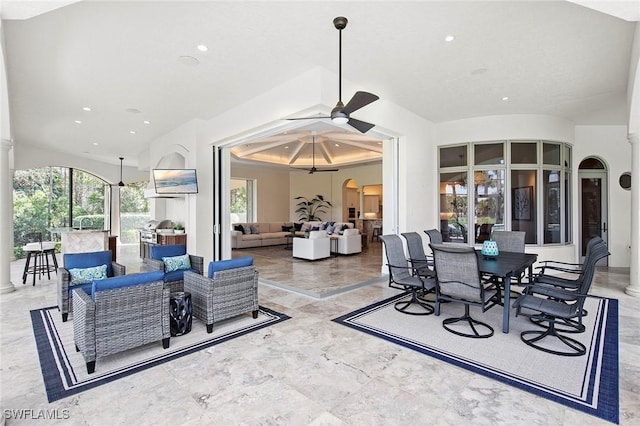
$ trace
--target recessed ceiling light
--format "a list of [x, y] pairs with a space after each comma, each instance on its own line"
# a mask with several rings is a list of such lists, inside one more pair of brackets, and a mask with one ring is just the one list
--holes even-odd
[[89, 112], [87, 111], [91, 111], [91, 107], [86, 106], [82, 108], [83, 110]]
[[287, 146], [285, 146], [284, 149], [289, 149], [289, 147]]
[[92, 144], [93, 146], [97, 146], [100, 144], [96, 142], [93, 142]]
[[136, 131], [134, 130], [130, 130], [130, 132], [128, 133], [132, 134], [136, 134]]
[[75, 120], [74, 122], [77, 124], [82, 124], [82, 121], [80, 120]]
[[204, 52], [208, 51], [208, 47], [206, 45], [202, 44], [201, 44], [197, 46], [197, 49], [200, 51]]
[[445, 41], [448, 42], [450, 42], [454, 40], [455, 38], [455, 36], [453, 35], [448, 35], [445, 37]]
[[334, 145], [337, 147], [341, 146], [337, 143]]
[[148, 120], [144, 120], [143, 123], [148, 125], [152, 123]]
[[503, 101], [508, 101], [509, 99], [509, 97], [507, 96], [505, 96], [503, 97], [502, 98]]

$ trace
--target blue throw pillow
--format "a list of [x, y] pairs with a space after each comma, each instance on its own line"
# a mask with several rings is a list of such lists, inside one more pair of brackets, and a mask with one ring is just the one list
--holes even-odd
[[251, 234], [260, 234], [260, 229], [258, 225], [251, 225], [250, 228]]
[[223, 270], [231, 269], [253, 265], [253, 257], [249, 256], [234, 259], [215, 261], [210, 262], [208, 269], [208, 275], [209, 279], [214, 277], [215, 272]]
[[326, 229], [327, 233], [327, 234], [331, 234], [333, 233], [335, 228], [334, 227], [333, 225], [329, 224]]
[[100, 265], [100, 266], [85, 268], [73, 268], [69, 270], [71, 278], [69, 286], [72, 286], [89, 283], [95, 280], [101, 280], [107, 278], [107, 265]]
[[185, 255], [169, 257], [163, 257], [162, 259], [165, 265], [165, 273], [179, 270], [183, 270], [190, 269], [191, 267], [189, 255], [185, 253]]

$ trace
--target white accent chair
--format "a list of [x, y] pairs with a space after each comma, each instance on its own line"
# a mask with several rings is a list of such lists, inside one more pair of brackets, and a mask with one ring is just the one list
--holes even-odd
[[338, 236], [338, 243], [337, 252], [340, 254], [347, 254], [362, 253], [362, 237], [357, 228], [352, 228], [343, 230], [343, 235]]
[[294, 258], [300, 258], [310, 260], [316, 260], [330, 257], [330, 240], [326, 232], [327, 231], [311, 231], [309, 234], [309, 238], [293, 238], [293, 252], [292, 254]]

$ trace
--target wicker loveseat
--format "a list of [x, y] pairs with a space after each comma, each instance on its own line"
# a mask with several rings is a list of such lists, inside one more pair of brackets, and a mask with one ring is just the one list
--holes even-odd
[[165, 349], [169, 347], [170, 333], [170, 318], [169, 289], [164, 287], [162, 271], [154, 271], [92, 281], [92, 289], [88, 293], [82, 288], [74, 289], [73, 304], [74, 314], [73, 319], [74, 339], [77, 350], [81, 352], [85, 360], [89, 374], [94, 372], [97, 359], [150, 343], [161, 341]]
[[124, 266], [112, 261], [112, 255], [111, 251], [101, 251], [97, 252], [77, 253], [68, 253], [63, 255], [63, 267], [59, 267], [57, 273], [57, 289], [58, 307], [62, 315], [63, 322], [67, 321], [68, 315], [72, 308], [71, 298], [73, 289], [82, 288], [89, 294], [92, 285], [91, 281], [75, 285], [72, 281], [70, 270], [74, 269], [78, 270], [97, 267], [103, 265], [107, 265], [106, 274], [107, 277], [112, 277], [125, 275], [126, 269]]
[[191, 293], [193, 312], [195, 317], [206, 323], [208, 333], [212, 333], [214, 323], [226, 319], [249, 312], [253, 313], [253, 318], [257, 318], [259, 308], [258, 303], [258, 274], [253, 265], [253, 257], [243, 257], [234, 259], [210, 262], [207, 277], [188, 271], [184, 273], [184, 290]]

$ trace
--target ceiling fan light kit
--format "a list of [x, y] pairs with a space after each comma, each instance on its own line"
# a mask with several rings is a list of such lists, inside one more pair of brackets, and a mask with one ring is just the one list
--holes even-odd
[[342, 31], [346, 26], [348, 22], [347, 17], [336, 17], [333, 21], [334, 26], [339, 32], [339, 99], [336, 105], [332, 110], [330, 116], [316, 117], [290, 118], [289, 120], [298, 120], [324, 118], [330, 118], [333, 123], [340, 125], [347, 124], [364, 134], [376, 125], [349, 117], [351, 113], [379, 99], [378, 95], [362, 91], [357, 91], [345, 106], [342, 99]]

